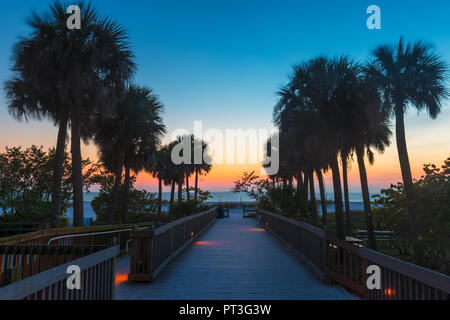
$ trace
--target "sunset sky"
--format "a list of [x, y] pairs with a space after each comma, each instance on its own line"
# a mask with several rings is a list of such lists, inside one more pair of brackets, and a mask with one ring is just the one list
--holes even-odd
[[[272, 114], [277, 90], [287, 82], [292, 65], [322, 55], [330, 56], [346, 54], [365, 62], [376, 45], [396, 43], [402, 35], [407, 41], [424, 40], [433, 44], [446, 61], [450, 63], [450, 26], [449, 22], [450, 2], [446, 0], [438, 1], [387, 1], [363, 0], [331, 1], [327, 0], [313, 1], [218, 0], [151, 1], [95, 0], [100, 14], [114, 17], [128, 29], [139, 67], [135, 82], [153, 88], [165, 105], [164, 119], [169, 133], [165, 140], [169, 141], [171, 133], [178, 128], [192, 129], [195, 121], [203, 121], [204, 129], [273, 129]], [[423, 163], [441, 164], [450, 154], [450, 103], [446, 103], [437, 120], [430, 120], [426, 113], [419, 114], [411, 108], [406, 117], [407, 140], [413, 176], [420, 177]], [[10, 76], [12, 46], [21, 37], [30, 33], [25, 21], [33, 10], [43, 12], [51, 1], [22, 0], [3, 2], [0, 9], [0, 27], [3, 31], [0, 46], [0, 81], [2, 85]], [[55, 146], [57, 131], [49, 121], [19, 123], [8, 114], [3, 86], [0, 91], [0, 151], [6, 146], [28, 146], [34, 145]], [[370, 189], [373, 193], [402, 179], [393, 135], [392, 146], [382, 155], [377, 155], [375, 165], [368, 169]], [[231, 190], [233, 183], [244, 170], [260, 170], [257, 165], [216, 165], [208, 176], [201, 179], [201, 187], [212, 191]], [[382, 15], [382, 30], [368, 30], [366, 26], [366, 8], [374, 3], [380, 6]], [[156, 186], [148, 174], [141, 174], [137, 180], [138, 187], [156, 192]], [[351, 192], [360, 192], [356, 162], [349, 171]], [[94, 159], [98, 156], [94, 145], [84, 145], [83, 155]], [[329, 174], [327, 174], [328, 191], [332, 191]]]

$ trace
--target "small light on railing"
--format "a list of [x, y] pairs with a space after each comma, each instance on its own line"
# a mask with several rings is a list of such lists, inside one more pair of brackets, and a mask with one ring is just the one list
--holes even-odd
[[190, 234], [191, 238], [194, 237], [194, 232], [191, 232]]
[[269, 226], [269, 222], [267, 220], [265, 224], [267, 226]]
[[385, 289], [384, 292], [384, 294], [388, 296], [392, 296], [395, 295], [395, 290], [393, 289]]

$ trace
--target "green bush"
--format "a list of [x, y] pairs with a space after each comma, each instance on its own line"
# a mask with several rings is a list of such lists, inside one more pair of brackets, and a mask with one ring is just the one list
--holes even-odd
[[188, 216], [202, 212], [208, 210], [209, 208], [201, 202], [192, 200], [185, 200], [178, 202], [179, 201], [174, 202], [171, 209], [170, 210], [170, 215], [176, 219], [183, 217]]
[[[0, 217], [0, 221], [5, 222], [42, 222], [50, 220], [51, 210], [51, 201], [53, 174], [55, 157], [55, 149], [53, 148], [46, 151], [41, 147], [33, 146], [24, 150], [20, 147], [10, 148], [6, 147], [4, 152], [0, 154], [0, 210], [2, 214]], [[71, 182], [71, 160], [70, 155], [66, 153], [63, 165], [62, 190], [61, 208], [60, 217], [64, 216], [71, 204], [73, 194]], [[82, 161], [84, 190], [87, 190], [91, 184], [91, 178], [97, 167], [87, 159]], [[65, 219], [61, 219], [63, 223]]]
[[450, 273], [450, 164], [450, 158], [448, 158], [442, 167], [438, 168], [432, 164], [423, 165], [425, 174], [419, 180], [414, 182], [415, 194], [416, 198], [413, 205], [417, 207], [419, 215], [417, 218], [416, 227], [417, 233], [413, 235], [407, 209], [408, 203], [405, 194], [403, 185], [400, 183], [393, 185], [388, 189], [382, 190], [380, 195], [375, 196], [374, 203], [374, 216], [377, 223], [383, 227], [393, 230], [398, 238], [399, 254], [412, 254], [411, 250], [413, 237], [419, 240], [419, 244], [425, 249], [426, 259], [426, 265], [424, 266], [446, 273]]

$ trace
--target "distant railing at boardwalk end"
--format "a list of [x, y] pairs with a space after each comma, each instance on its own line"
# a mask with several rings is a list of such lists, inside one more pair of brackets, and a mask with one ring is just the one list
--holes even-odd
[[[359, 247], [337, 238], [321, 229], [293, 219], [259, 209], [259, 220], [263, 224], [286, 244], [325, 282], [335, 282], [354, 292], [362, 298], [369, 300], [450, 300], [450, 277], [446, 275], [403, 261], [366, 248]], [[378, 265], [381, 270], [381, 289], [375, 289], [369, 290], [366, 285], [368, 275], [366, 271], [369, 265]]]
[[[107, 247], [85, 247], [79, 246], [71, 247], [49, 246], [6, 246], [0, 247], [0, 256], [1, 262], [0, 267], [4, 271], [3, 278], [5, 286], [0, 287], [0, 300], [109, 300], [114, 299], [115, 281], [115, 260], [119, 252], [119, 245]], [[68, 268], [73, 265], [80, 268], [81, 288], [69, 289], [67, 285], [67, 279], [72, 275], [68, 273]]]
[[177, 256], [188, 246], [205, 230], [216, 220], [217, 208], [216, 208], [197, 214], [179, 219], [156, 229], [150, 228], [146, 230], [135, 230], [130, 233], [131, 243], [129, 253], [131, 257], [130, 262], [130, 271], [128, 279], [134, 282], [150, 282]]
[[118, 225], [113, 225], [95, 226], [71, 228], [63, 228], [42, 230], [30, 233], [17, 235], [3, 238], [0, 238], [0, 245], [48, 245], [71, 246], [90, 246], [110, 244], [115, 238], [120, 247], [121, 251], [125, 250], [126, 244], [129, 239], [129, 235], [133, 227], [142, 228], [154, 225], [154, 222], [147, 222], [145, 223]]

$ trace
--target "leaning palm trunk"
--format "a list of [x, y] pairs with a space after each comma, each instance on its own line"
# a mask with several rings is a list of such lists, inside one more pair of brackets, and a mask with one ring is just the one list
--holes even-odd
[[80, 121], [75, 115], [71, 120], [72, 131], [71, 138], [72, 169], [73, 202], [73, 224], [76, 228], [84, 225], [84, 218], [83, 195], [83, 187], [82, 164], [81, 156], [80, 137], [81, 139], [80, 130]]
[[348, 166], [347, 162], [348, 154], [346, 153], [341, 153], [342, 166], [343, 174], [343, 180], [344, 196], [345, 212], [346, 222], [347, 234], [350, 235], [352, 231], [351, 226], [350, 204], [349, 200], [348, 179]]
[[344, 220], [343, 207], [342, 196], [342, 192], [340, 178], [339, 165], [338, 167], [337, 157], [332, 157], [330, 165], [331, 167], [333, 179], [334, 199], [335, 210], [336, 224], [336, 235], [341, 239], [345, 240]]
[[158, 178], [158, 214], [161, 214], [162, 212], [162, 180], [159, 176]]
[[194, 201], [197, 202], [198, 194], [198, 175], [199, 173], [197, 167], [195, 170], [195, 184], [194, 197]]
[[122, 177], [122, 173], [123, 169], [125, 152], [122, 149], [119, 153], [116, 164], [115, 173], [115, 180], [108, 208], [108, 215], [107, 220], [108, 224], [112, 224], [114, 220], [114, 217], [119, 199], [120, 185], [121, 185]]
[[374, 229], [373, 219], [371, 211], [370, 199], [369, 192], [367, 176], [364, 160], [364, 147], [358, 147], [356, 150], [358, 164], [360, 176], [361, 186], [363, 198], [366, 223], [367, 228], [368, 232], [368, 236], [369, 248], [376, 250], [376, 239]]
[[189, 173], [186, 173], [186, 191], [187, 201], [190, 201], [190, 192], [189, 188], [190, 190], [189, 179]]
[[131, 180], [130, 173], [130, 168], [125, 166], [124, 190], [124, 196], [123, 200], [122, 211], [121, 220], [122, 224], [127, 224], [128, 222], [129, 201], [130, 195]]
[[315, 194], [314, 179], [314, 170], [311, 170], [309, 174], [310, 193], [311, 203], [311, 210], [313, 225], [317, 226], [316, 225], [318, 224], [318, 215], [316, 198]]
[[321, 171], [320, 169], [316, 169], [316, 173], [318, 178], [319, 184], [320, 194], [321, 198], [322, 218], [322, 226], [324, 230], [326, 229], [327, 221], [327, 209], [326, 198], [325, 189], [322, 172]]
[[56, 149], [55, 154], [55, 158], [53, 178], [52, 187], [52, 212], [51, 223], [52, 227], [58, 227], [59, 223], [58, 218], [61, 214], [61, 203], [62, 185], [63, 169], [63, 165], [65, 154], [65, 146], [67, 134], [67, 127], [68, 119], [66, 118], [60, 122], [59, 127]]
[[413, 182], [406, 143], [403, 108], [398, 107], [395, 113], [396, 117], [396, 137], [397, 147], [401, 170], [405, 193], [408, 205], [408, 211], [413, 239], [412, 243], [414, 252], [415, 263], [419, 264], [423, 264], [424, 256], [424, 249], [419, 240], [421, 235], [419, 229], [417, 208], [415, 206], [415, 198]]

